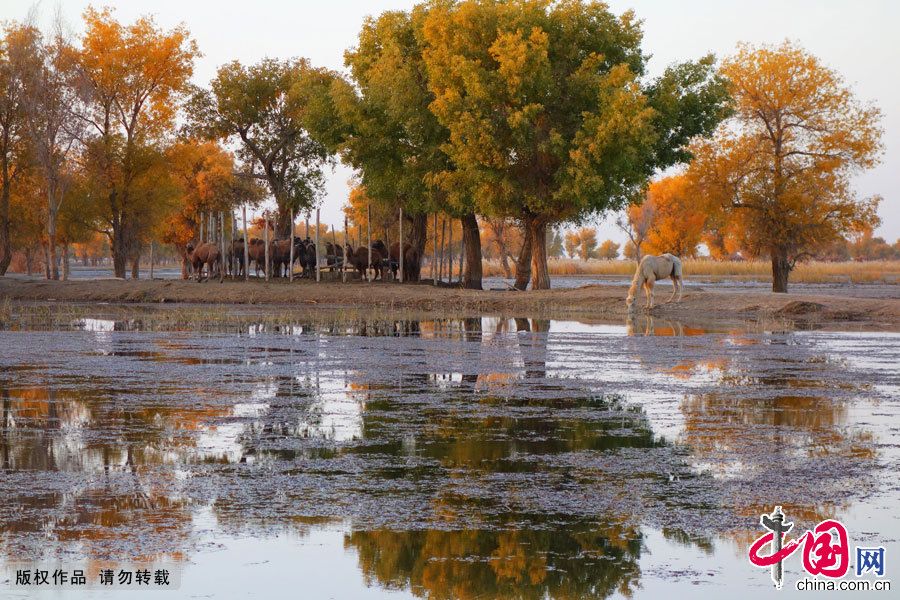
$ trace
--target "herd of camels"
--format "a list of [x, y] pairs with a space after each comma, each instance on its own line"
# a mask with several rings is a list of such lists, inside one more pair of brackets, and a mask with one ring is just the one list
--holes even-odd
[[[252, 238], [245, 253], [255, 265], [258, 276], [268, 257], [270, 272], [276, 277], [286, 277], [298, 262], [301, 268], [301, 279], [314, 277], [318, 259], [315, 244], [309, 239], [294, 238], [293, 254], [289, 239], [270, 241], [268, 251], [263, 240]], [[390, 270], [395, 278], [400, 267], [400, 243], [395, 242], [388, 249], [382, 240], [375, 240], [369, 248], [361, 246], [355, 249], [348, 244], [342, 249], [338, 244], [326, 243], [326, 264], [328, 269], [342, 269], [348, 265], [365, 278], [371, 268], [371, 280], [383, 279], [385, 270]], [[637, 293], [643, 288], [647, 301], [645, 307], [648, 311], [654, 307], [653, 289], [656, 281], [671, 278], [673, 282], [673, 293], [667, 302], [680, 301], [683, 293], [683, 272], [681, 259], [666, 252], [659, 256], [647, 255], [642, 258], [632, 280], [626, 300], [628, 312], [634, 312]], [[224, 256], [216, 243], [188, 244], [186, 248], [186, 259], [198, 282], [203, 279], [203, 267], [207, 269], [206, 280], [210, 279], [215, 271], [221, 283], [228, 270], [233, 268], [238, 276], [243, 276], [246, 270], [244, 238], [233, 241]], [[405, 280], [413, 283], [419, 279], [419, 254], [408, 242], [404, 247], [403, 263], [407, 266]]]
[[[299, 263], [302, 279], [315, 277], [317, 258], [315, 243], [311, 239], [293, 238], [293, 254], [290, 239], [268, 241], [268, 252], [264, 240], [251, 238], [245, 253], [250, 262], [254, 263], [257, 277], [264, 268], [268, 257], [270, 275], [274, 277], [288, 277], [289, 272]], [[383, 279], [385, 270], [390, 270], [396, 278], [400, 265], [400, 245], [397, 241], [388, 248], [382, 240], [375, 240], [369, 248], [361, 246], [355, 249], [349, 243], [342, 249], [339, 244], [325, 243], [325, 268], [333, 270], [343, 269], [346, 264], [366, 278], [366, 272], [371, 268], [373, 280]], [[190, 242], [185, 249], [185, 255], [192, 275], [198, 282], [204, 280], [203, 270], [206, 266], [206, 281], [215, 276], [221, 281], [234, 270], [234, 276], [243, 277], [246, 269], [244, 239], [240, 238], [233, 241], [223, 257], [219, 244], [208, 242], [195, 246]], [[416, 249], [410, 244], [405, 242], [403, 261], [406, 267], [404, 277], [405, 281], [417, 281], [419, 274], [418, 266], [420, 261]]]

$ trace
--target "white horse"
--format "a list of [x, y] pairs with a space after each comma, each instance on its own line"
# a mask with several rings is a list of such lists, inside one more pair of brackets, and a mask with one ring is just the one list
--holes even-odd
[[667, 253], [659, 256], [647, 255], [640, 262], [632, 281], [626, 301], [626, 306], [629, 312], [634, 310], [635, 297], [639, 287], [643, 287], [647, 298], [647, 309], [653, 309], [653, 286], [656, 281], [670, 277], [673, 281], [673, 293], [667, 302], [671, 302], [677, 296], [677, 301], [681, 301], [683, 290], [683, 279], [682, 264], [679, 258], [671, 254]]

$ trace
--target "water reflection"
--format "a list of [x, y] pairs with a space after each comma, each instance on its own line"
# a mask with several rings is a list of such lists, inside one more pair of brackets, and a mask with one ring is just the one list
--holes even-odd
[[[0, 357], [2, 410], [0, 495], [0, 555], [36, 557], [55, 551], [122, 560], [153, 555], [188, 556], [198, 543], [197, 515], [212, 519], [205, 532], [253, 535], [284, 527], [303, 535], [322, 522], [349, 522], [344, 544], [358, 555], [359, 569], [370, 583], [436, 597], [508, 596], [577, 597], [632, 593], [640, 583], [645, 527], [658, 528], [666, 538], [707, 553], [715, 550], [706, 531], [742, 540], [763, 508], [778, 500], [800, 524], [841, 513], [847, 501], [879, 486], [883, 473], [878, 447], [897, 434], [890, 424], [858, 426], [852, 411], [871, 398], [884, 406], [897, 400], [896, 337], [842, 344], [837, 334], [772, 334], [705, 330], [644, 317], [626, 326], [498, 317], [459, 319], [260, 323], [201, 332], [143, 330], [140, 319], [109, 325], [82, 319], [74, 332], [0, 332], [0, 343], [18, 350]], [[860, 351], [868, 353], [865, 363], [853, 362]]]
[[521, 521], [516, 521], [515, 529], [501, 530], [354, 531], [345, 537], [345, 547], [356, 550], [367, 585], [377, 584], [390, 589], [410, 589], [418, 596], [433, 598], [604, 598], [616, 592], [629, 597], [637, 587], [640, 575], [638, 564], [642, 548], [640, 532], [630, 523], [604, 525], [593, 523], [575, 524], [552, 530], [528, 530], [521, 528]]

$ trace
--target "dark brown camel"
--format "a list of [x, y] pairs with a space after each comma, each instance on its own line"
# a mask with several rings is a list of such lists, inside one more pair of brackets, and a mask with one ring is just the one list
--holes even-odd
[[[410, 243], [404, 243], [404, 281], [418, 281], [418, 275], [419, 255], [415, 248]], [[390, 248], [390, 267], [395, 280], [399, 271], [400, 257], [400, 246], [399, 242], [394, 242]]]
[[366, 278], [366, 271], [370, 266], [374, 269], [375, 273], [374, 280], [383, 279], [383, 273], [384, 261], [388, 256], [387, 249], [382, 241], [378, 240], [372, 243], [371, 258], [371, 265], [369, 262], [369, 250], [363, 246], [359, 247], [354, 251], [348, 243], [347, 247], [349, 264], [353, 266], [360, 274], [362, 278]]
[[232, 241], [231, 245], [227, 252], [226, 261], [227, 268], [230, 269], [232, 264], [234, 264], [236, 272], [231, 275], [243, 278], [245, 272], [246, 266], [244, 262], [244, 238], [239, 238]]
[[[270, 259], [274, 267], [273, 272], [273, 277], [281, 277], [283, 272], [283, 277], [288, 277], [290, 268], [292, 268], [291, 261], [291, 244], [290, 239], [283, 239], [274, 242]], [[294, 249], [293, 258], [294, 262], [300, 261], [302, 266], [306, 249], [303, 241], [298, 238], [294, 238]]]

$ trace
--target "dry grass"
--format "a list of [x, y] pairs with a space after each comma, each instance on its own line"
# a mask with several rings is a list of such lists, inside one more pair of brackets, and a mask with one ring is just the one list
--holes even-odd
[[[815, 262], [800, 263], [791, 275], [791, 282], [816, 283], [853, 282], [858, 283], [900, 283], [900, 261], [840, 262]], [[771, 264], [767, 261], [717, 261], [709, 259], [687, 259], [684, 264], [685, 276], [692, 278], [701, 278], [713, 281], [724, 279], [771, 281]], [[551, 259], [549, 263], [550, 275], [555, 276], [571, 276], [580, 275], [629, 277], [634, 273], [635, 262], [625, 260], [595, 260], [585, 261], [570, 259]], [[486, 276], [503, 276], [503, 271], [498, 261], [484, 261], [483, 267]]]

